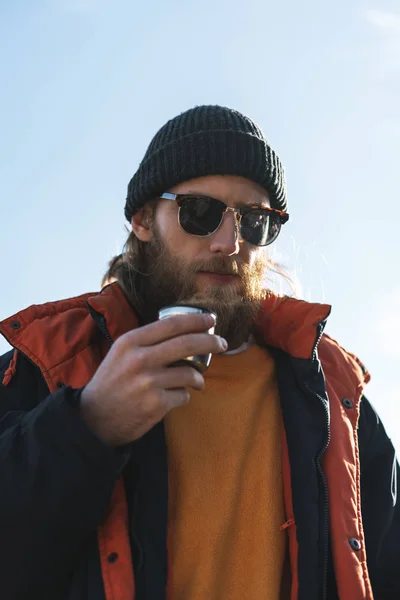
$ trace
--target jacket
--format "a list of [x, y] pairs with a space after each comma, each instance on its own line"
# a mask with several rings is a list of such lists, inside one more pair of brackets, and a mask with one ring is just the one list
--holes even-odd
[[[97, 293], [29, 308], [0, 323], [0, 331], [15, 349], [0, 359], [0, 532], [1, 536], [0, 575], [1, 597], [7, 600], [22, 600], [28, 598], [79, 600], [165, 600], [168, 574], [167, 539], [168, 485], [167, 451], [163, 421], [140, 439], [124, 448], [113, 449], [100, 442], [79, 416], [80, 394], [112, 344], [121, 335], [139, 324], [117, 282]], [[272, 351], [276, 364], [284, 429], [283, 458], [285, 502], [292, 583], [291, 600], [394, 600], [400, 597], [400, 512], [396, 499], [397, 464], [394, 449], [376, 413], [362, 393], [370, 375], [356, 357], [348, 353], [322, 332], [331, 308], [288, 298], [269, 296], [258, 324], [258, 338]]]

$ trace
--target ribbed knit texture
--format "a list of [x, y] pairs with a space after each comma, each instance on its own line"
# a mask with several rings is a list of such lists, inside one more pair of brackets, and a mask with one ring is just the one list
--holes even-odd
[[281, 583], [287, 588], [283, 565], [286, 551], [286, 533], [279, 529], [286, 519], [284, 510], [281, 453], [282, 422], [278, 389], [273, 358], [267, 350], [254, 345], [244, 352], [229, 356], [214, 356], [205, 377], [205, 392], [191, 390], [191, 399], [189, 403], [168, 413], [165, 418], [169, 471], [169, 529], [168, 533], [169, 563], [168, 597], [172, 600], [272, 600], [289, 599], [290, 594], [281, 590]]
[[245, 177], [261, 185], [269, 194], [272, 207], [287, 211], [287, 198], [284, 171], [278, 156], [269, 145], [261, 129], [249, 118], [235, 110], [219, 106], [198, 106], [187, 111], [167, 122], [153, 138], [137, 171], [129, 183], [125, 209], [125, 215], [128, 220], [148, 201], [158, 196], [180, 182], [207, 175], [237, 175]]

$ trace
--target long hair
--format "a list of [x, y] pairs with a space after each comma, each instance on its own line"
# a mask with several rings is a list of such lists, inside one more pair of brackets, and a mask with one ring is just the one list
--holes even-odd
[[134, 309], [140, 314], [144, 312], [144, 292], [145, 280], [149, 275], [147, 271], [148, 267], [146, 259], [146, 242], [139, 240], [132, 230], [125, 243], [121, 254], [115, 256], [109, 261], [108, 268], [102, 279], [102, 287], [111, 283], [117, 281], [124, 292], [128, 300]]
[[117, 279], [116, 275], [117, 271], [123, 260], [123, 253], [115, 256], [109, 261], [107, 269], [103, 276], [101, 283], [101, 287], [108, 285]]

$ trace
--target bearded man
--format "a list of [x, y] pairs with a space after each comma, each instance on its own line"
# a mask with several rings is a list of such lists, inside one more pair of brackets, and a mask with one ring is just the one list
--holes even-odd
[[[286, 186], [281, 162], [254, 121], [230, 108], [200, 105], [170, 120], [155, 136], [129, 186], [124, 212], [132, 228], [123, 253], [112, 264], [111, 283], [98, 292], [26, 309], [0, 323], [0, 331], [14, 348], [0, 359], [1, 554], [0, 587], [4, 600], [167, 600], [392, 600], [400, 598], [400, 511], [396, 501], [397, 464], [394, 449], [379, 419], [362, 392], [370, 376], [360, 361], [323, 332], [331, 307], [273, 294], [265, 285], [269, 269], [275, 268], [267, 252], [288, 219]], [[216, 314], [216, 334], [207, 332], [215, 325], [215, 316], [202, 312], [158, 319], [159, 310], [170, 305], [200, 307]], [[186, 357], [213, 354], [210, 367], [204, 372], [183, 361]]]

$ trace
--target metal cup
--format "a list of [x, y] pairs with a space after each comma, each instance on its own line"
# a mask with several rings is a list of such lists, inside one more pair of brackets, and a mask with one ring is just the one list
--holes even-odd
[[[162, 308], [159, 312], [157, 317], [161, 320], [172, 317], [172, 316], [196, 313], [201, 314], [213, 314], [216, 320], [217, 315], [213, 312], [201, 307], [197, 307], [188, 305], [173, 305]], [[190, 356], [172, 363], [168, 366], [183, 366], [190, 365], [202, 373], [207, 370], [211, 362], [212, 354]], [[215, 330], [215, 326], [213, 326], [207, 330], [207, 333], [214, 334]]]

